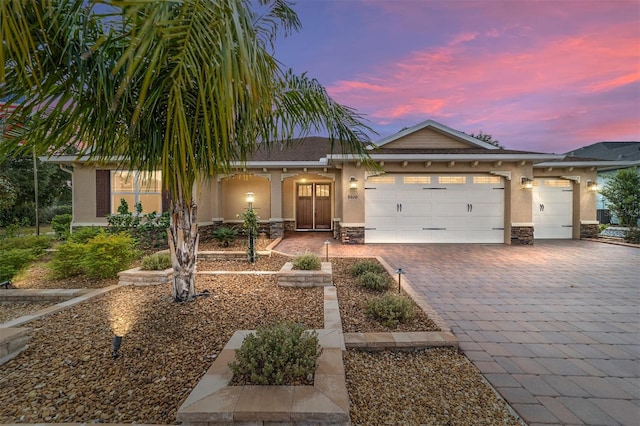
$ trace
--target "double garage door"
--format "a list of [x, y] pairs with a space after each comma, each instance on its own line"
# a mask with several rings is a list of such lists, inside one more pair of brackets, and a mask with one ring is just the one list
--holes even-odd
[[444, 174], [416, 175], [387, 174], [368, 178], [365, 185], [365, 242], [370, 243], [504, 243], [504, 208], [505, 190], [503, 177], [480, 174]]

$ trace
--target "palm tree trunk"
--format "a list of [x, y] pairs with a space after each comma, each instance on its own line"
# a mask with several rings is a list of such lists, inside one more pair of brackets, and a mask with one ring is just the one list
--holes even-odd
[[181, 302], [192, 300], [196, 294], [195, 286], [197, 253], [199, 237], [197, 227], [196, 219], [197, 205], [194, 203], [187, 203], [182, 200], [174, 200], [172, 203], [172, 218], [170, 226], [168, 230], [168, 239], [174, 272], [174, 277], [172, 293], [175, 302]]

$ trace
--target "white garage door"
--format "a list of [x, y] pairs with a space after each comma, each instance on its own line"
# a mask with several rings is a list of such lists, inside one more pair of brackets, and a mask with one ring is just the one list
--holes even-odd
[[370, 243], [504, 243], [504, 183], [502, 177], [486, 175], [406, 175], [386, 174], [381, 176], [369, 177], [365, 185], [365, 242]]
[[573, 189], [573, 185], [571, 181], [564, 179], [535, 179], [533, 189], [533, 207], [534, 239], [571, 239], [573, 231], [572, 223]]

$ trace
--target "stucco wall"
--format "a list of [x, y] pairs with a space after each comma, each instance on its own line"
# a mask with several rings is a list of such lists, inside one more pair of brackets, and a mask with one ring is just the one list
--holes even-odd
[[107, 225], [107, 220], [103, 217], [100, 218], [96, 217], [96, 176], [94, 168], [90, 168], [80, 165], [74, 165], [73, 172], [73, 181], [72, 185], [74, 218], [73, 225], [83, 226], [100, 225]]

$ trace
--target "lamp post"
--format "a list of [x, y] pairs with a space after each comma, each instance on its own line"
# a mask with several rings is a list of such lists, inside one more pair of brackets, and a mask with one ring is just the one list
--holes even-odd
[[401, 289], [401, 277], [405, 272], [400, 268], [398, 268], [395, 272], [397, 275], [398, 273], [398, 292], [400, 295]]
[[246, 201], [248, 206], [245, 218], [247, 226], [248, 238], [249, 238], [248, 245], [248, 259], [250, 263], [255, 263], [256, 259], [255, 241], [255, 237], [257, 232], [257, 220], [253, 208], [253, 204], [255, 200], [253, 192], [246, 192]]

